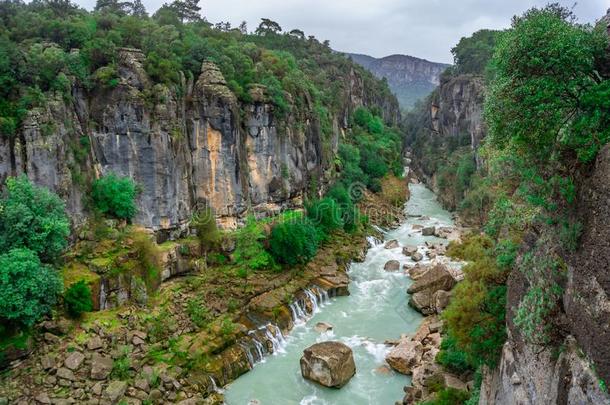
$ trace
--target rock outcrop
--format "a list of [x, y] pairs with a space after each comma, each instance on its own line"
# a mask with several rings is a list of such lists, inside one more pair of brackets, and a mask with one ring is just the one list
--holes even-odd
[[315, 344], [304, 350], [304, 354], [301, 358], [300, 363], [301, 372], [303, 377], [327, 387], [340, 388], [346, 384], [352, 378], [356, 371], [352, 350], [346, 345], [340, 342], [328, 341]]
[[118, 53], [119, 84], [114, 87], [98, 87], [91, 92], [78, 88], [72, 88], [72, 103], [51, 95], [46, 106], [30, 110], [18, 137], [0, 140], [0, 185], [8, 175], [26, 174], [33, 182], [47, 187], [59, 194], [66, 202], [70, 216], [77, 226], [83, 224], [87, 215], [85, 202], [86, 184], [101, 175], [112, 172], [133, 178], [142, 190], [137, 202], [139, 210], [134, 222], [166, 234], [179, 233], [185, 228], [194, 211], [205, 205], [212, 207], [224, 227], [234, 227], [248, 208], [260, 217], [290, 206], [298, 206], [313, 177], [321, 188], [332, 173], [332, 159], [340, 135], [348, 123], [349, 113], [359, 106], [378, 105], [385, 119], [397, 123], [400, 115], [396, 101], [379, 96], [367, 94], [363, 79], [354, 68], [343, 80], [346, 88], [339, 114], [332, 117], [332, 133], [324, 137], [312, 105], [307, 105], [281, 119], [262, 86], [251, 89], [253, 102], [246, 104], [238, 101], [227, 85], [222, 73], [213, 63], [204, 62], [198, 79], [183, 79], [180, 93], [161, 84], [154, 84], [143, 68], [144, 56], [140, 50], [123, 48]]

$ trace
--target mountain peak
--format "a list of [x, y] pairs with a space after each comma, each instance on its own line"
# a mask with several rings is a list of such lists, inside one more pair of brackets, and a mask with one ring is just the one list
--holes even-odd
[[376, 58], [365, 54], [345, 53], [345, 55], [351, 57], [353, 61], [370, 71], [376, 76], [380, 78], [386, 78], [390, 87], [397, 97], [400, 103], [402, 108], [410, 108], [419, 100], [427, 96], [439, 83], [441, 74], [450, 64], [432, 62], [424, 59], [408, 55], [395, 54], [380, 58]]

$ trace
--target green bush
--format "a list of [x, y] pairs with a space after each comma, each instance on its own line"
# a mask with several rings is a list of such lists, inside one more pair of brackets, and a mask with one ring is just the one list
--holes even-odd
[[306, 218], [303, 219], [280, 223], [274, 226], [269, 240], [271, 253], [277, 262], [292, 266], [309, 262], [316, 254], [318, 247], [317, 232], [313, 224]]
[[457, 374], [461, 374], [465, 372], [468, 372], [473, 370], [468, 361], [468, 355], [458, 348], [458, 343], [456, 339], [450, 335], [445, 334], [441, 343], [440, 352], [437, 354], [436, 361], [450, 371]]
[[131, 179], [127, 177], [118, 177], [113, 172], [98, 179], [93, 183], [92, 190], [92, 198], [96, 209], [103, 214], [117, 218], [130, 220], [134, 217], [137, 211], [135, 200], [137, 193], [137, 188], [135, 182]]
[[42, 264], [36, 253], [30, 250], [17, 248], [11, 250], [7, 253], [0, 255], [0, 318], [3, 322], [7, 322], [22, 326], [30, 327], [51, 310], [52, 306], [56, 303], [58, 295], [62, 288], [62, 282], [56, 271], [46, 265]]
[[[268, 268], [273, 265], [273, 258], [265, 249], [263, 243], [266, 237], [261, 227], [253, 217], [248, 217], [245, 226], [237, 230], [236, 235], [236, 248], [234, 254], [234, 258], [237, 264], [242, 267], [245, 271], [253, 271]], [[245, 278], [247, 278], [247, 272]]]
[[458, 390], [454, 388], [445, 388], [435, 393], [435, 399], [428, 401], [422, 402], [421, 405], [462, 405], [470, 398], [470, 394], [466, 391]]
[[344, 229], [348, 232], [353, 232], [358, 228], [359, 222], [359, 215], [352, 199], [344, 185], [339, 183], [334, 186], [327, 192], [326, 197], [331, 198], [339, 204]]
[[204, 208], [194, 214], [191, 220], [191, 227], [195, 229], [196, 231], [201, 253], [207, 255], [208, 252], [216, 247], [220, 240], [221, 234], [217, 227], [215, 215], [210, 208]]
[[64, 204], [59, 197], [46, 189], [32, 185], [25, 175], [17, 178], [9, 177], [6, 181], [7, 192], [0, 202], [0, 252], [6, 252], [15, 248], [24, 248], [35, 252], [43, 262], [53, 262], [58, 258], [67, 245], [67, 238], [70, 232], [70, 225], [65, 210]]
[[93, 310], [93, 304], [91, 290], [84, 280], [80, 280], [69, 287], [64, 294], [64, 305], [66, 310], [69, 315], [75, 318], [79, 317], [83, 312], [89, 312]]
[[332, 198], [324, 198], [320, 200], [316, 200], [307, 204], [307, 216], [322, 232], [324, 236], [329, 234], [334, 231], [343, 227], [344, 223], [342, 217], [341, 209], [338, 203]]

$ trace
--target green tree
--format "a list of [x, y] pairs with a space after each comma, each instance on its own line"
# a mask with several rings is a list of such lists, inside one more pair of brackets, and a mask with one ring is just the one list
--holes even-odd
[[202, 19], [200, 14], [201, 8], [199, 5], [200, 0], [176, 0], [171, 3], [171, 7], [175, 10], [181, 22], [190, 21], [199, 21]]
[[276, 22], [266, 18], [261, 18], [261, 22], [255, 31], [256, 35], [261, 35], [276, 34], [281, 33], [282, 27]]
[[5, 252], [15, 248], [26, 248], [35, 252], [43, 262], [53, 262], [59, 257], [67, 245], [67, 238], [70, 232], [70, 226], [64, 204], [59, 197], [45, 188], [33, 186], [26, 176], [7, 178], [6, 185], [7, 192], [0, 202], [0, 251]]
[[131, 178], [125, 177], [119, 177], [112, 172], [94, 181], [92, 188], [92, 198], [95, 208], [103, 214], [117, 218], [130, 220], [134, 217], [137, 211], [135, 200], [137, 193], [137, 188], [135, 183]]
[[27, 249], [18, 248], [9, 250], [6, 254], [0, 255], [0, 320], [20, 326], [30, 327], [51, 310], [52, 306], [56, 303], [58, 295], [62, 288], [62, 282], [56, 271], [46, 265], [42, 264], [35, 252]]
[[552, 6], [541, 9], [532, 9], [522, 17], [514, 19], [512, 28], [501, 35], [492, 63], [494, 75], [491, 88], [485, 103], [485, 116], [490, 128], [490, 139], [498, 148], [514, 147], [518, 152], [544, 162], [555, 156], [553, 152], [563, 145], [574, 148], [583, 161], [591, 161], [601, 146], [610, 139], [610, 112], [606, 107], [609, 84], [601, 78], [596, 69], [596, 59], [604, 57], [608, 41], [605, 31], [574, 23], [567, 10]]
[[317, 233], [314, 225], [306, 217], [281, 223], [274, 226], [269, 241], [271, 253], [277, 262], [292, 266], [309, 262], [316, 254], [318, 247]]
[[64, 305], [67, 312], [71, 317], [78, 318], [83, 312], [89, 312], [93, 310], [93, 304], [91, 290], [85, 281], [81, 280], [69, 287], [64, 294]]
[[483, 74], [489, 62], [493, 55], [498, 37], [501, 32], [497, 31], [484, 29], [476, 32], [471, 37], [463, 37], [456, 46], [451, 49], [454, 59], [455, 70], [461, 74]]
[[219, 242], [221, 234], [217, 227], [216, 218], [212, 210], [207, 207], [196, 212], [191, 219], [191, 225], [196, 231], [201, 253], [204, 255], [207, 262], [207, 255]]

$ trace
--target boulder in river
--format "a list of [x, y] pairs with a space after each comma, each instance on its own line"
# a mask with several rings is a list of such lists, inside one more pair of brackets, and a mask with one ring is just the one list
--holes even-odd
[[415, 246], [407, 245], [409, 246], [404, 246], [402, 250], [403, 255], [410, 257], [411, 256], [415, 253], [417, 252], [418, 248]]
[[396, 240], [391, 240], [387, 242], [386, 242], [384, 246], [385, 249], [391, 249], [398, 248], [399, 246], [399, 242]]
[[401, 343], [389, 352], [386, 358], [386, 362], [395, 370], [403, 374], [410, 375], [412, 371], [420, 362], [423, 352], [423, 346], [420, 342], [414, 341], [407, 341]]
[[419, 252], [415, 252], [411, 257], [412, 260], [416, 262], [423, 260], [423, 255]]
[[422, 235], [425, 236], [434, 236], [436, 229], [434, 226], [429, 226], [431, 227], [426, 227], [422, 229]]
[[352, 350], [346, 345], [340, 342], [332, 341], [329, 341], [315, 344], [305, 349], [300, 361], [301, 372], [303, 377], [327, 387], [340, 388], [343, 386], [352, 378], [356, 371]]
[[396, 260], [389, 260], [384, 266], [384, 270], [393, 272], [394, 271], [398, 271], [400, 268], [400, 262]]
[[326, 322], [318, 322], [314, 327], [315, 330], [319, 333], [323, 333], [333, 329], [333, 325], [330, 324]]

